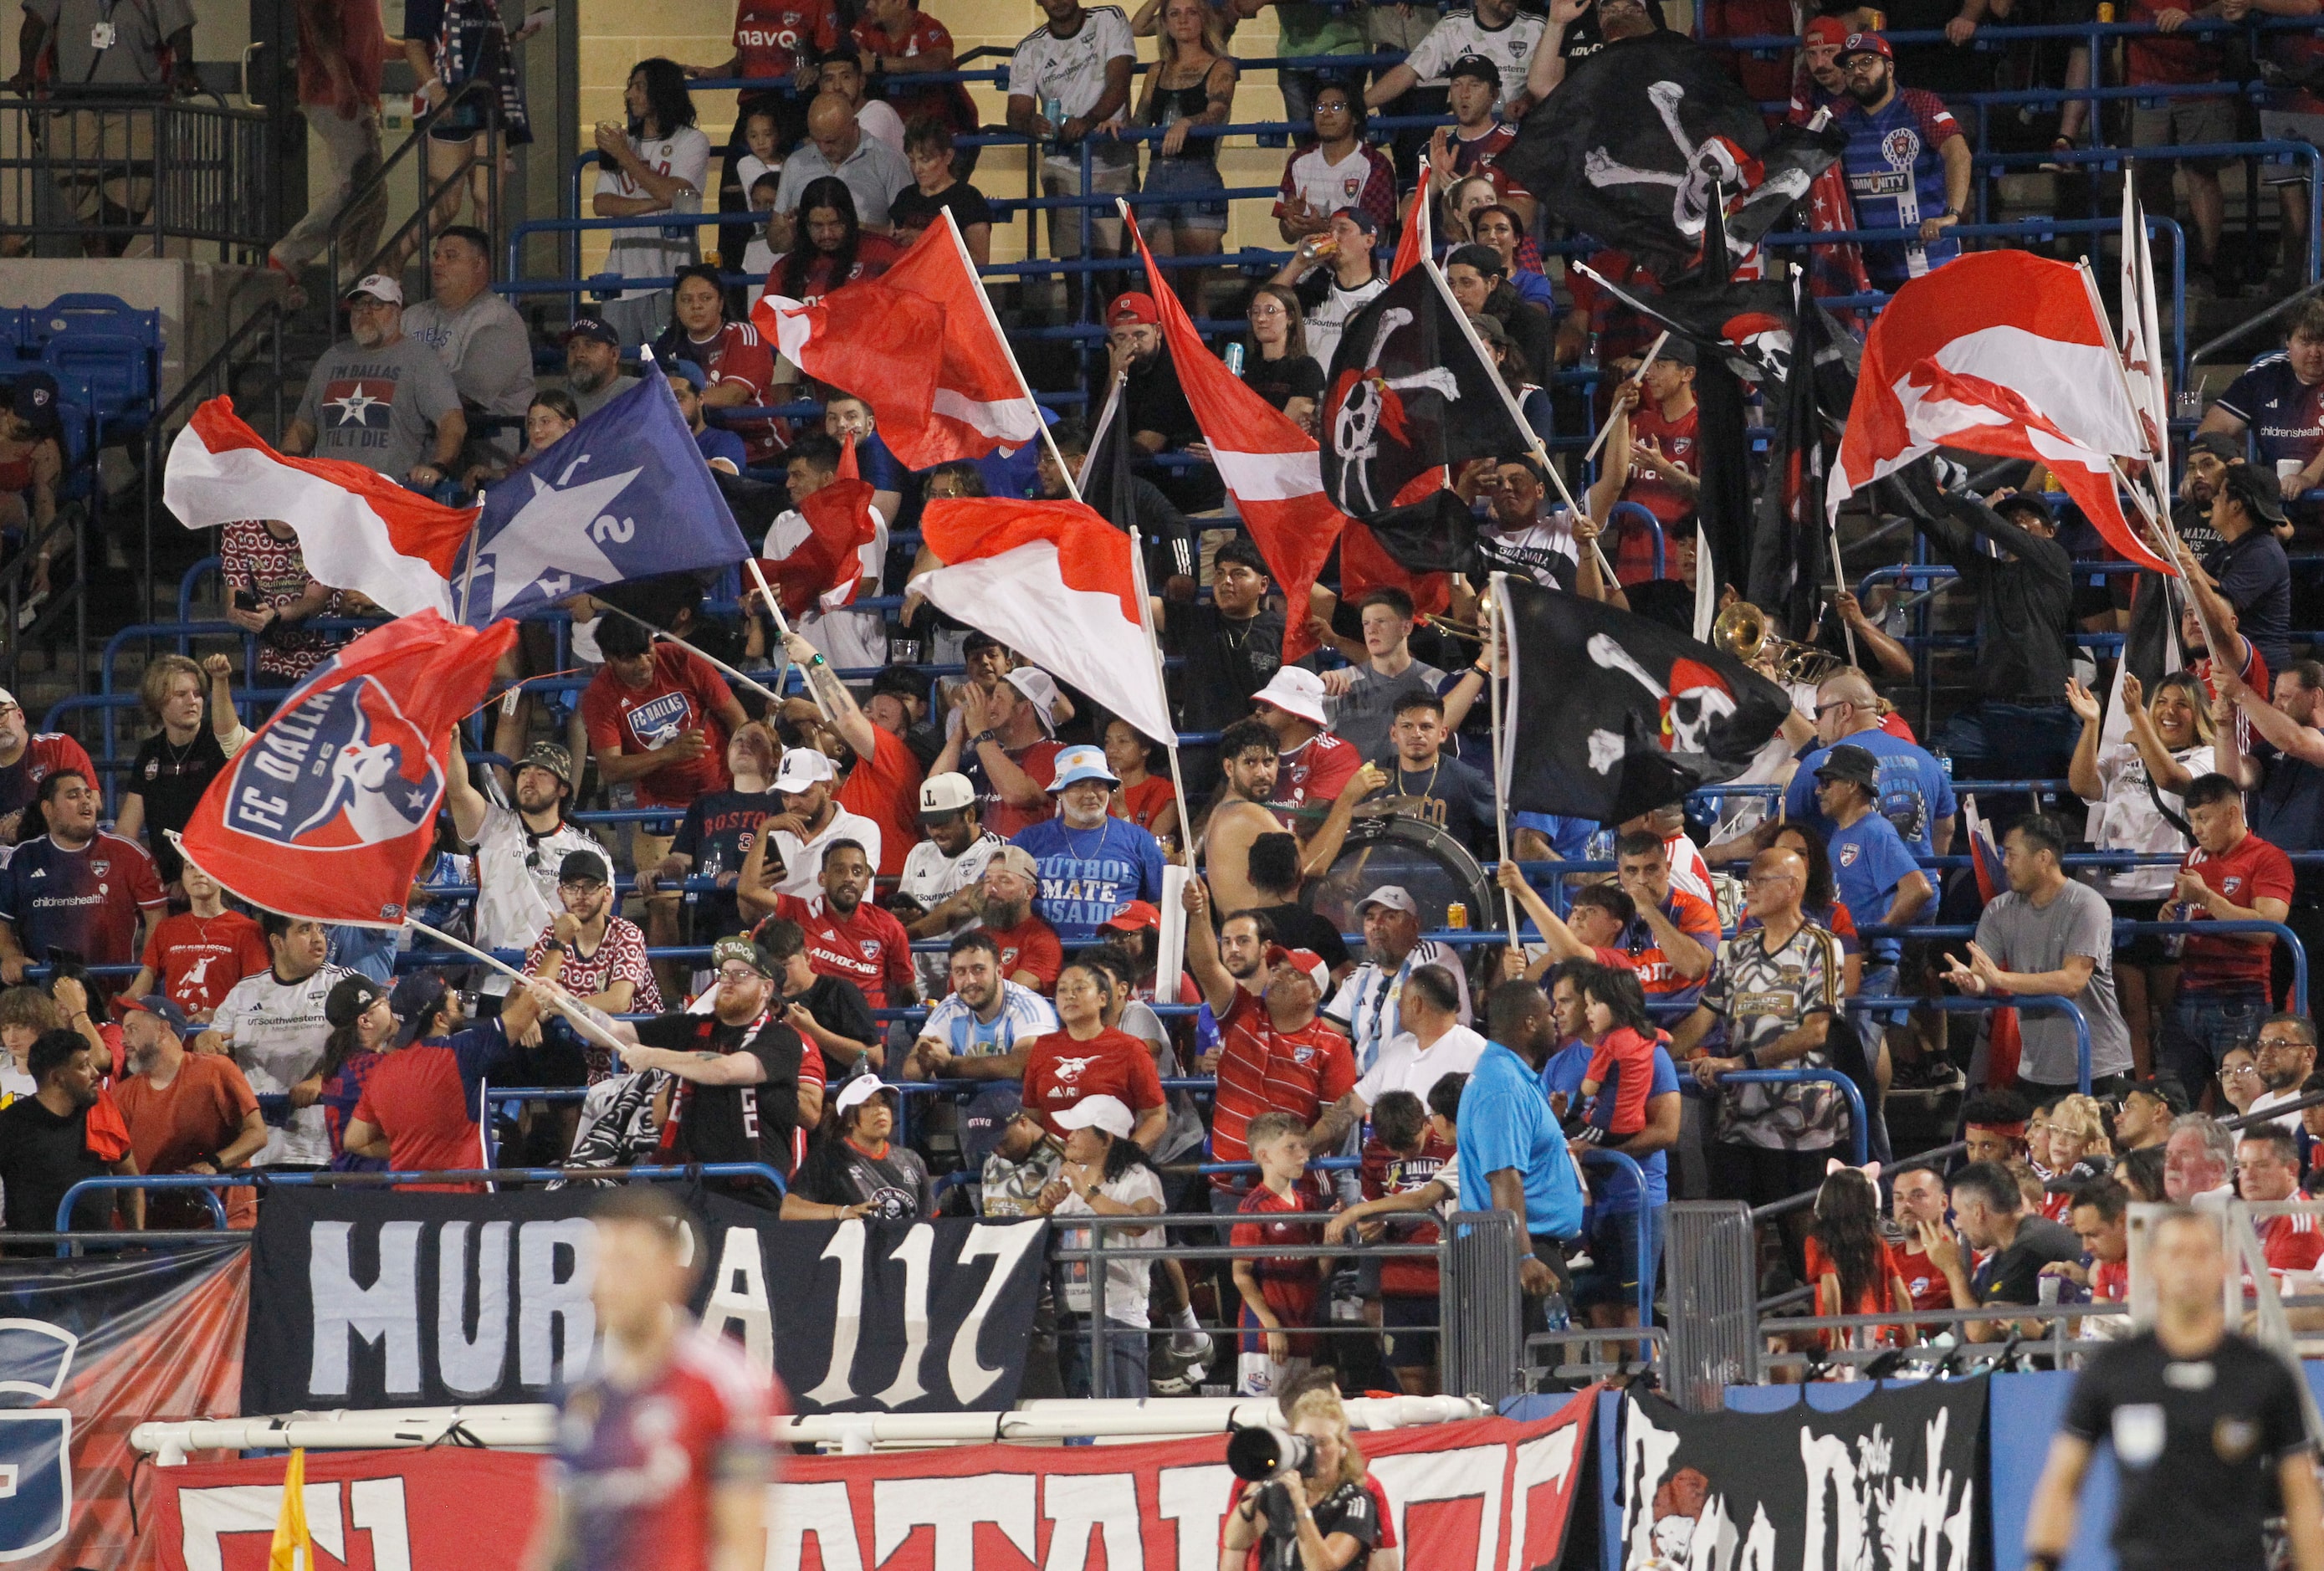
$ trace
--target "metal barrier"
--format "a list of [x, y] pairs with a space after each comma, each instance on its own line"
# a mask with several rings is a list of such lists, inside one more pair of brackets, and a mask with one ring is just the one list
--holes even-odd
[[1526, 1245], [1514, 1214], [1498, 1209], [1480, 1212], [1457, 1212], [1444, 1223], [1441, 1297], [1443, 1330], [1440, 1355], [1443, 1390], [1474, 1395], [1496, 1403], [1526, 1389], [1524, 1338], [1518, 1261]]
[[159, 256], [173, 243], [217, 245], [218, 262], [251, 262], [272, 241], [269, 193], [275, 171], [265, 144], [267, 121], [263, 111], [126, 92], [32, 97], [0, 96], [0, 226], [69, 245], [75, 256], [92, 240], [115, 250], [142, 236]]
[[1741, 1201], [1681, 1202], [1669, 1205], [1665, 1219], [1669, 1235], [1665, 1253], [1670, 1314], [1665, 1390], [1683, 1410], [1701, 1413], [1720, 1410], [1726, 1385], [1758, 1382], [1762, 1346], [1757, 1326], [1757, 1238], [1750, 1208]]
[[1850, 1147], [1854, 1166], [1862, 1167], [1869, 1160], [1869, 1128], [1864, 1096], [1854, 1082], [1837, 1069], [1817, 1067], [1733, 1070], [1717, 1077], [1721, 1087], [1736, 1085], [1779, 1085], [1821, 1083], [1835, 1085], [1841, 1092], [1850, 1114]]

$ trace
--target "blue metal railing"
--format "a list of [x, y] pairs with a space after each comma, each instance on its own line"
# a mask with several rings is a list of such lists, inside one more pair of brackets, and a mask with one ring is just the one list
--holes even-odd
[[1819, 1067], [1731, 1070], [1718, 1077], [1719, 1086], [1747, 1085], [1785, 1085], [1816, 1083], [1831, 1084], [1840, 1089], [1849, 1109], [1849, 1140], [1854, 1166], [1862, 1167], [1869, 1160], [1869, 1127], [1864, 1097], [1852, 1080], [1838, 1070]]

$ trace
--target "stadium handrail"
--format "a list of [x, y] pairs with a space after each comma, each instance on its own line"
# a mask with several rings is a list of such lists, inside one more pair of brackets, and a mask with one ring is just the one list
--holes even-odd
[[1869, 1160], [1869, 1129], [1868, 1110], [1861, 1090], [1844, 1073], [1830, 1067], [1785, 1067], [1727, 1071], [1716, 1077], [1720, 1086], [1831, 1084], [1840, 1090], [1850, 1112], [1850, 1148], [1854, 1160], [1852, 1165], [1861, 1168]]

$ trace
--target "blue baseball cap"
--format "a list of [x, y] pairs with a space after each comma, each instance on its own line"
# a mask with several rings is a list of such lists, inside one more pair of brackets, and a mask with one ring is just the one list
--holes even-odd
[[1055, 762], [1056, 774], [1048, 789], [1053, 795], [1082, 781], [1100, 780], [1111, 787], [1121, 783], [1107, 765], [1103, 750], [1094, 745], [1082, 744], [1065, 749], [1056, 755]]

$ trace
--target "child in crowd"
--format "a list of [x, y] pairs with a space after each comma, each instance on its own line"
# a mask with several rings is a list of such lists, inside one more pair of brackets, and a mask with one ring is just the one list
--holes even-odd
[[779, 176], [782, 165], [778, 148], [779, 133], [775, 114], [769, 108], [753, 109], [745, 120], [744, 134], [749, 152], [735, 161], [736, 181], [746, 193], [752, 193], [752, 206], [760, 206], [753, 189], [761, 179]]
[[1657, 1032], [1646, 1011], [1644, 991], [1636, 972], [1625, 966], [1592, 965], [1578, 978], [1588, 1025], [1598, 1042], [1579, 1090], [1589, 1105], [1580, 1139], [1597, 1144], [1616, 1143], [1646, 1129], [1646, 1107], [1652, 1087]]
[[2111, 1165], [2112, 1151], [2103, 1110], [2095, 1098], [2085, 1095], [2064, 1095], [2049, 1110], [2048, 1145], [2052, 1179], [2061, 1187], [2045, 1192], [2040, 1209], [2043, 1216], [2062, 1223], [2067, 1221], [2077, 1187], [2082, 1182], [2102, 1176]]
[[773, 214], [779, 184], [779, 172], [769, 171], [744, 180], [746, 198], [753, 217], [752, 237], [744, 251], [743, 272], [755, 281], [746, 288], [746, 307], [754, 307], [764, 291], [764, 281], [773, 268], [776, 254], [768, 239], [768, 222]]
[[[1388, 1091], [1371, 1110], [1372, 1136], [1363, 1147], [1361, 1178], [1365, 1200], [1349, 1207], [1325, 1225], [1325, 1242], [1342, 1243], [1353, 1233], [1368, 1243], [1386, 1235], [1398, 1243], [1434, 1243], [1441, 1234], [1434, 1215], [1454, 1199], [1457, 1107], [1467, 1076], [1450, 1073], [1431, 1087], [1427, 1108], [1408, 1091]], [[1399, 1256], [1379, 1261], [1379, 1301], [1390, 1365], [1407, 1394], [1433, 1394], [1436, 1330], [1441, 1316], [1438, 1268], [1433, 1260]]]
[[[1242, 1302], [1239, 1395], [1266, 1395], [1312, 1367], [1322, 1282], [1331, 1262], [1325, 1257], [1239, 1257], [1232, 1263], [1232, 1277]], [[1305, 1120], [1277, 1110], [1251, 1120], [1246, 1138], [1259, 1176], [1239, 1210], [1251, 1219], [1233, 1225], [1229, 1242], [1235, 1247], [1312, 1245], [1322, 1242], [1319, 1224], [1263, 1221], [1269, 1214], [1318, 1212], [1329, 1208], [1305, 1174], [1309, 1156]]]
[[[1877, 1164], [1866, 1171], [1846, 1167], [1834, 1159], [1815, 1200], [1812, 1224], [1805, 1246], [1807, 1277], [1816, 1290], [1816, 1313], [1819, 1317], [1881, 1314], [1911, 1309], [1914, 1301], [1903, 1271], [1882, 1229]], [[1844, 1340], [1858, 1346], [1871, 1344], [1873, 1336], [1851, 1333]], [[1830, 1331], [1820, 1334], [1820, 1344], [1828, 1349], [1840, 1340]], [[1899, 1328], [1888, 1327], [1891, 1341], [1902, 1334]]]

